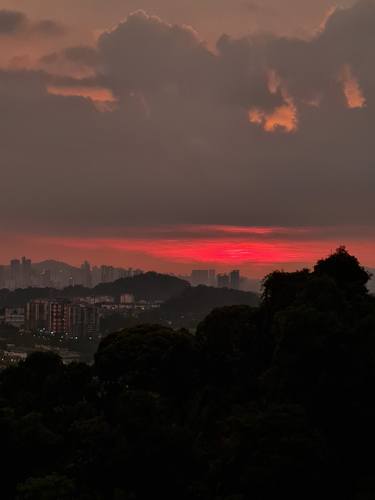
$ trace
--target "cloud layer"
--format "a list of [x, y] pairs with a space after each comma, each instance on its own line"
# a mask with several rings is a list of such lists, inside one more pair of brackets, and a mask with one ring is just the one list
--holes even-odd
[[[173, 24], [141, 11], [135, 12], [113, 28], [102, 33], [95, 46], [76, 46], [45, 54], [33, 70], [1, 70], [0, 75], [0, 135], [2, 174], [0, 205], [0, 223], [4, 230], [15, 227], [49, 235], [91, 233], [129, 225], [196, 224], [217, 224], [263, 226], [373, 225], [375, 173], [373, 140], [375, 72], [373, 61], [375, 42], [375, 4], [373, 0], [361, 0], [352, 8], [335, 10], [314, 37], [306, 39], [260, 35], [238, 39], [223, 34], [213, 51], [191, 27]], [[0, 17], [0, 32], [15, 33], [23, 30], [24, 17]]]

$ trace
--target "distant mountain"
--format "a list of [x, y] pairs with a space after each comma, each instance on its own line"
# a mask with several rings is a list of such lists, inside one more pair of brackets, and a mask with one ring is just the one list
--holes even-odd
[[41, 272], [44, 270], [48, 270], [52, 273], [57, 273], [61, 271], [64, 271], [71, 274], [79, 270], [79, 268], [68, 264], [67, 263], [54, 260], [46, 260], [36, 263], [32, 263], [32, 269], [36, 271]]
[[72, 278], [74, 282], [81, 282], [81, 272], [80, 268], [67, 264], [68, 263], [52, 260], [46, 260], [41, 262], [32, 264], [32, 269], [35, 274], [39, 275], [45, 271], [49, 272], [52, 282], [56, 284], [60, 289], [68, 283], [70, 278]]

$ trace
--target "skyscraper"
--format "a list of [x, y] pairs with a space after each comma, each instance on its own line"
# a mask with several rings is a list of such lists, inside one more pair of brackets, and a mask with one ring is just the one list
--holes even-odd
[[192, 286], [198, 286], [203, 285], [208, 286], [209, 284], [209, 270], [193, 270], [191, 274], [191, 282]]
[[114, 267], [110, 266], [106, 266], [105, 265], [101, 266], [101, 281], [102, 283], [106, 283], [113, 282], [114, 280]]
[[217, 283], [219, 288], [229, 288], [230, 284], [230, 279], [228, 274], [219, 274], [217, 278]]
[[240, 288], [240, 271], [238, 270], [233, 270], [230, 274], [230, 286], [232, 289], [239, 290]]
[[10, 263], [10, 284], [9, 288], [14, 290], [15, 289], [20, 287], [21, 283], [21, 264], [19, 259], [12, 259]]
[[92, 281], [91, 266], [89, 262], [85, 261], [81, 266], [81, 280], [84, 287], [91, 288], [92, 286]]
[[25, 328], [31, 331], [35, 331], [49, 328], [48, 327], [49, 319], [49, 302], [46, 300], [34, 300], [34, 301], [27, 303], [25, 311]]
[[5, 288], [6, 286], [6, 271], [5, 266], [1, 265], [0, 268], [0, 288]]
[[212, 269], [211, 268], [208, 272], [208, 282], [209, 286], [214, 287], [217, 285], [216, 274], [216, 270]]
[[22, 257], [21, 268], [21, 286], [24, 288], [30, 287], [32, 284], [32, 269], [31, 264], [32, 264], [31, 260], [26, 258], [27, 257]]

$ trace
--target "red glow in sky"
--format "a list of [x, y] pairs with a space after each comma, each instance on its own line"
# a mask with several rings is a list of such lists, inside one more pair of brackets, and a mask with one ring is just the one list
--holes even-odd
[[105, 263], [121, 266], [140, 267], [165, 272], [185, 273], [192, 268], [212, 266], [218, 269], [239, 268], [253, 276], [261, 277], [267, 272], [277, 268], [292, 269], [303, 266], [309, 266], [319, 259], [327, 255], [342, 244], [346, 244], [350, 252], [354, 253], [366, 265], [375, 267], [375, 235], [369, 234], [365, 237], [359, 237], [348, 229], [339, 234], [335, 230], [314, 228], [250, 227], [230, 226], [171, 226], [148, 228], [126, 228], [122, 230], [123, 236], [58, 237], [38, 236], [23, 237], [18, 240], [17, 248], [4, 246], [0, 257], [5, 261], [32, 248], [28, 255], [35, 260], [50, 258], [65, 260], [76, 265], [87, 259], [98, 265]]

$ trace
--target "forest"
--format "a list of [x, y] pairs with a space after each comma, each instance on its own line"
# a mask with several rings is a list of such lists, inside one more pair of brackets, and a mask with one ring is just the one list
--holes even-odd
[[199, 500], [269, 500], [277, 498], [313, 500], [317, 499], [366, 500], [375, 497], [375, 298], [368, 291], [369, 274], [343, 246], [312, 268], [290, 273], [276, 271], [264, 278], [262, 296], [259, 306], [237, 305], [214, 309], [198, 326], [195, 334], [155, 324], [144, 324], [109, 334], [99, 345], [93, 365], [78, 363], [64, 365], [56, 354], [34, 352], [24, 361], [0, 373], [0, 439], [4, 465], [1, 488], [1, 498], [23, 500]]

